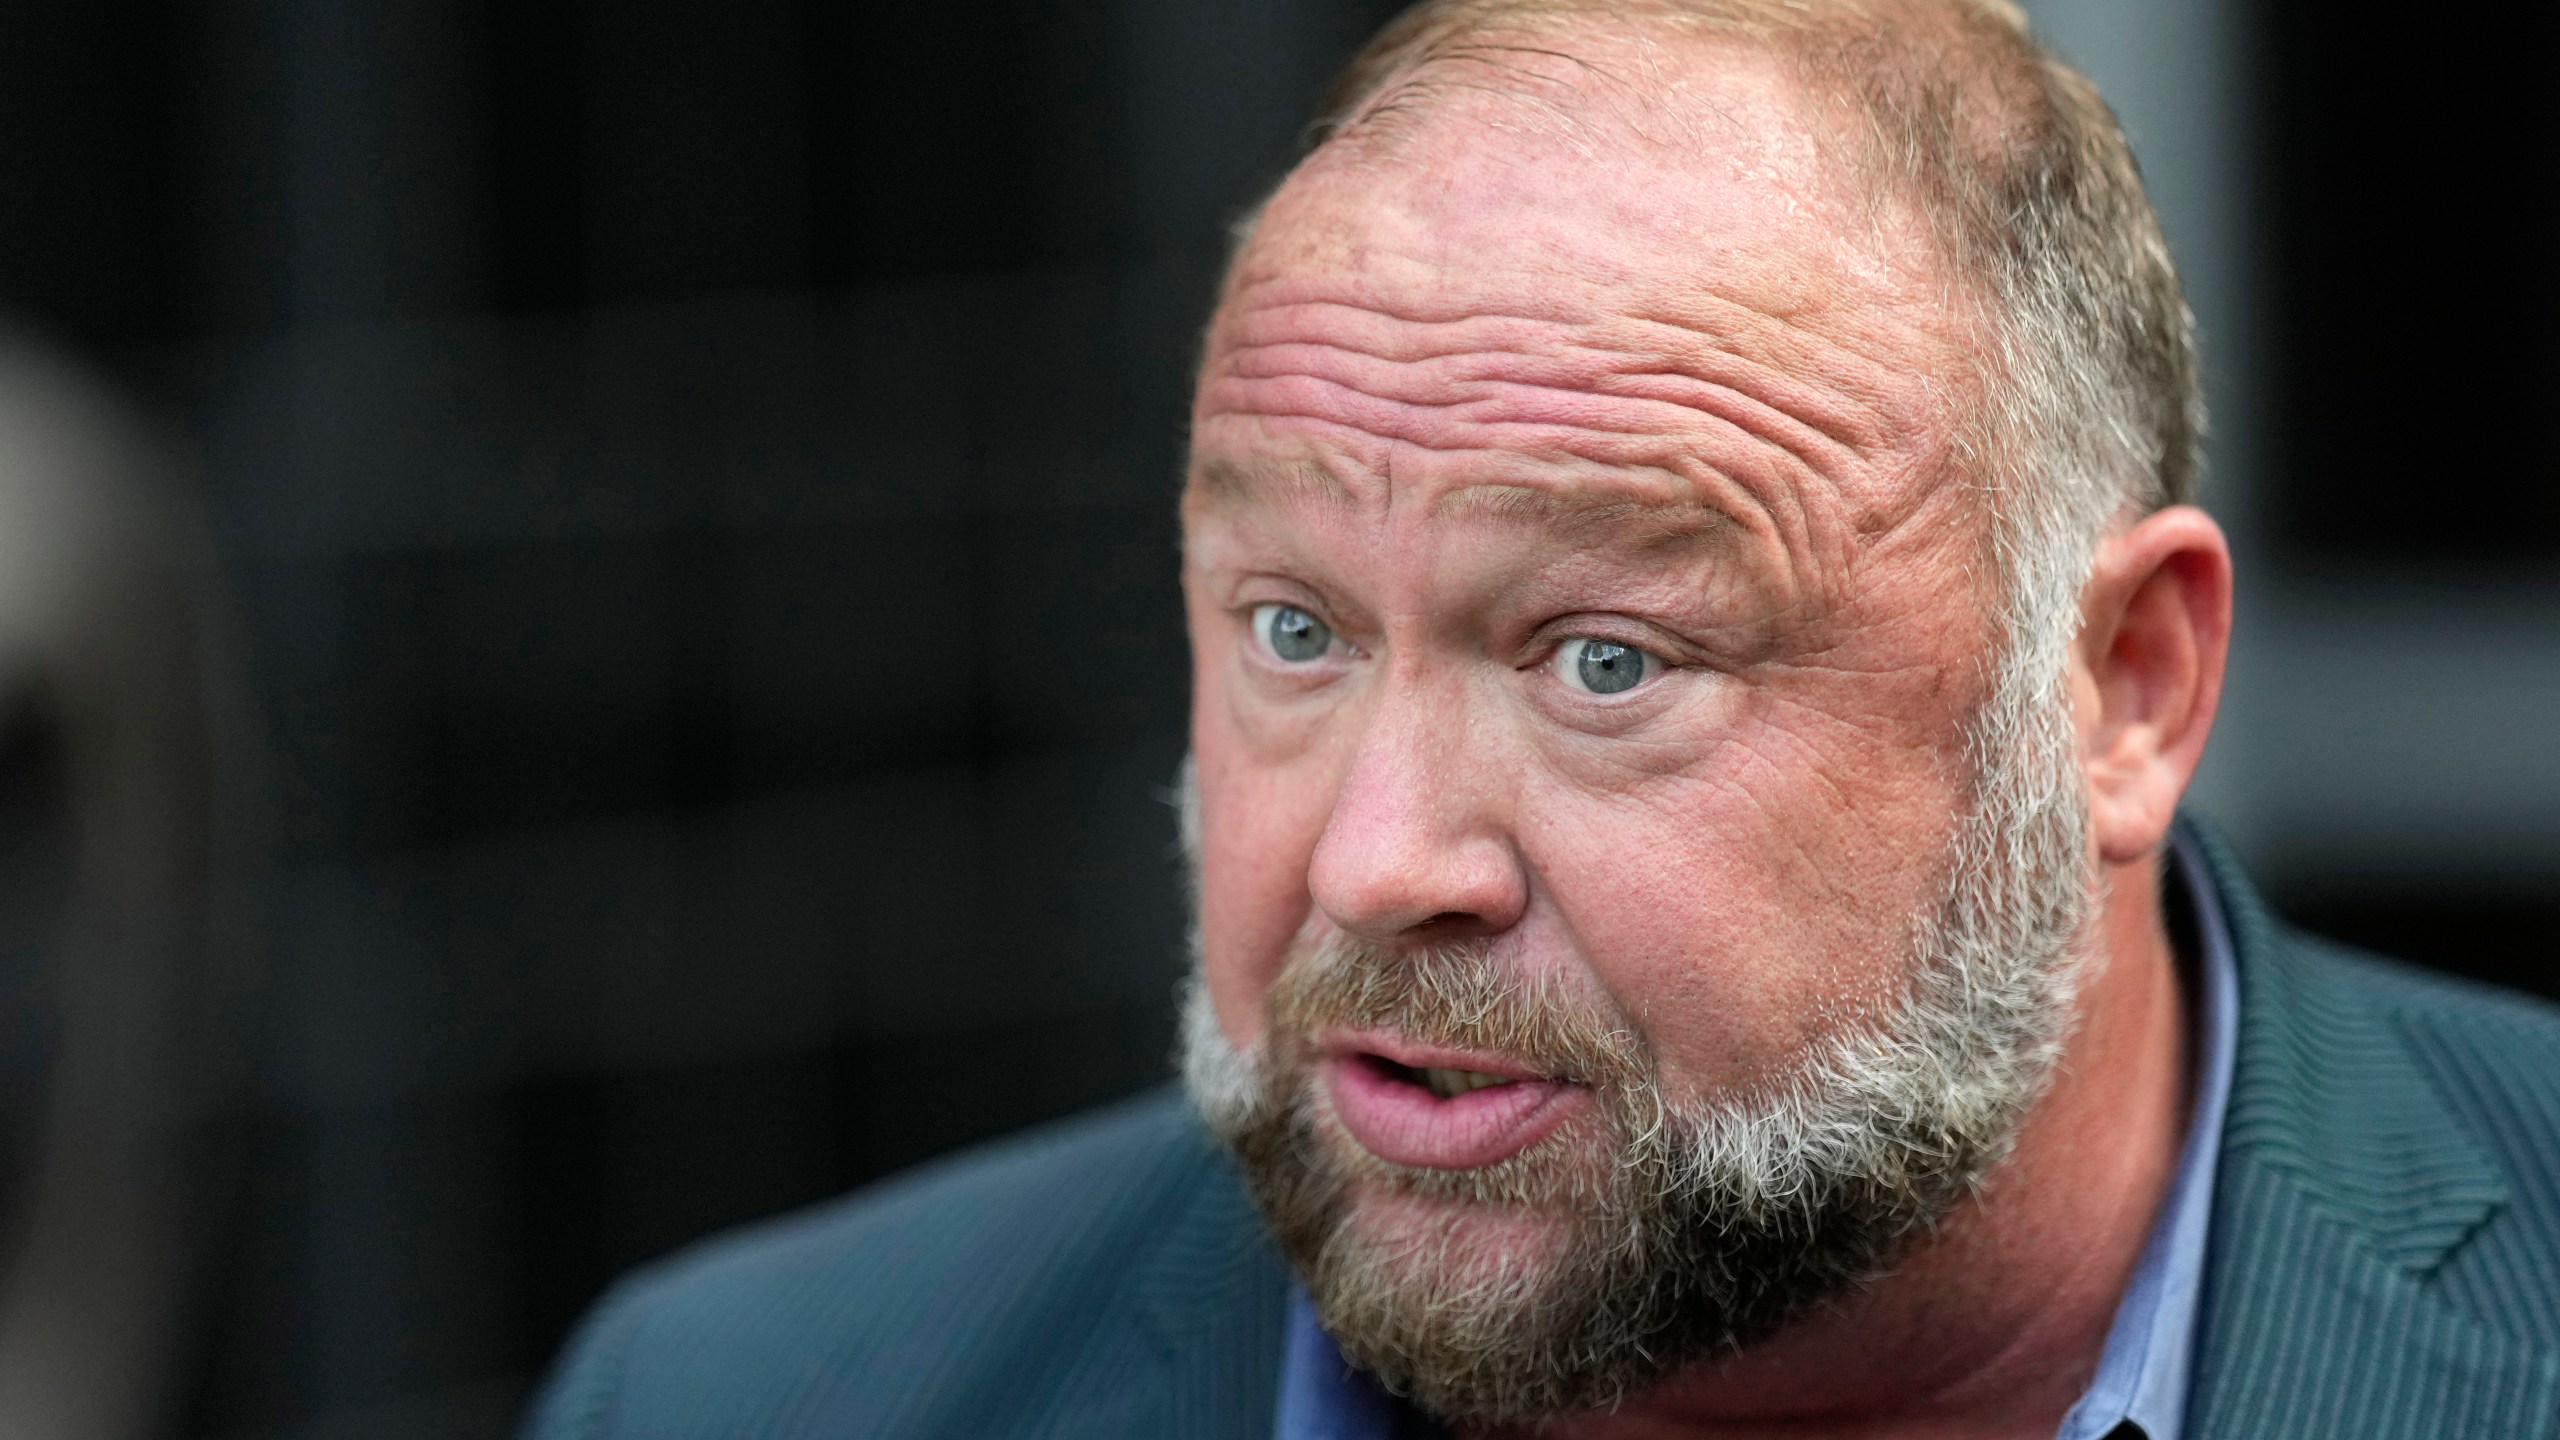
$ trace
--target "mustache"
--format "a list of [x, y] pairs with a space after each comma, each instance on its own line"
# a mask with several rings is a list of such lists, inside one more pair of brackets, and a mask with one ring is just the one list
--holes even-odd
[[1564, 986], [1544, 972], [1527, 972], [1500, 960], [1487, 944], [1468, 943], [1393, 950], [1338, 933], [1291, 956], [1267, 996], [1267, 1049], [1288, 1049], [1291, 1055], [1265, 1055], [1266, 1063], [1300, 1060], [1329, 1029], [1381, 1029], [1424, 1043], [1500, 1054], [1552, 1078], [1615, 1091], [1647, 1085], [1655, 1071], [1642, 1038], [1615, 1008]]

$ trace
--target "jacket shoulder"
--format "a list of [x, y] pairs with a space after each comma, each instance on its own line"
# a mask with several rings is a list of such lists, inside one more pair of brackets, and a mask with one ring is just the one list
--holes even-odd
[[618, 1284], [581, 1325], [526, 1430], [539, 1440], [696, 1436], [968, 1433], [966, 1409], [1038, 1369], [1063, 1344], [1099, 1333], [1101, 1317], [1121, 1300], [1131, 1260], [1224, 1161], [1175, 1094], [1158, 1093], [965, 1153], [815, 1209], [716, 1238], [641, 1270]]
[[2560, 1005], [2515, 989], [2429, 969], [2289, 928], [2284, 936], [2291, 947], [2327, 967], [2339, 982], [2395, 1009], [2455, 1017], [2478, 1017], [2505, 1025], [2536, 1027], [2560, 1039]]
[[2560, 1087], [2560, 1006], [2532, 995], [2483, 982], [2429, 970], [2310, 936], [2288, 936], [2295, 949], [2321, 966], [2336, 984], [2351, 990], [2407, 1027], [2438, 1037], [2528, 1086]]

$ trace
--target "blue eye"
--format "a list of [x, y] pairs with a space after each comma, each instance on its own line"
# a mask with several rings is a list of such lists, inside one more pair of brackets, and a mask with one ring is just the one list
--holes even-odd
[[1637, 648], [1612, 641], [1589, 637], [1574, 637], [1558, 648], [1555, 664], [1560, 675], [1575, 688], [1598, 696], [1624, 693], [1660, 673], [1663, 665], [1659, 658]]
[[1333, 633], [1325, 623], [1301, 608], [1287, 604], [1273, 603], [1257, 606], [1252, 613], [1251, 626], [1256, 638], [1270, 654], [1286, 662], [1302, 663], [1322, 658], [1333, 645]]

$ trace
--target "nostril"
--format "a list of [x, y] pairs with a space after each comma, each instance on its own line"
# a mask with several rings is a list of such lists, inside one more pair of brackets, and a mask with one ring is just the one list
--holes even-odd
[[1424, 941], [1459, 941], [1484, 937], [1494, 929], [1481, 914], [1468, 911], [1448, 910], [1434, 914], [1411, 928], [1409, 934], [1412, 939]]

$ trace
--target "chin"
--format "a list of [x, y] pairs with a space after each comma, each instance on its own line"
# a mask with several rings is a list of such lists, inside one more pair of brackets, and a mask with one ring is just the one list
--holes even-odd
[[1363, 1180], [1344, 1183], [1321, 1219], [1285, 1235], [1323, 1322], [1349, 1361], [1445, 1423], [1518, 1422], [1606, 1405], [1653, 1375], [1654, 1365], [1594, 1364], [1593, 1302], [1625, 1279], [1593, 1264], [1591, 1217], [1550, 1206], [1442, 1194], [1445, 1183], [1423, 1187]]
[[1398, 1289], [1419, 1297], [1444, 1298], [1494, 1288], [1538, 1288], [1571, 1251], [1579, 1223], [1576, 1217], [1541, 1206], [1463, 1199], [1402, 1189], [1355, 1186], [1345, 1195], [1341, 1217], [1327, 1248], [1359, 1252], [1359, 1262]]

